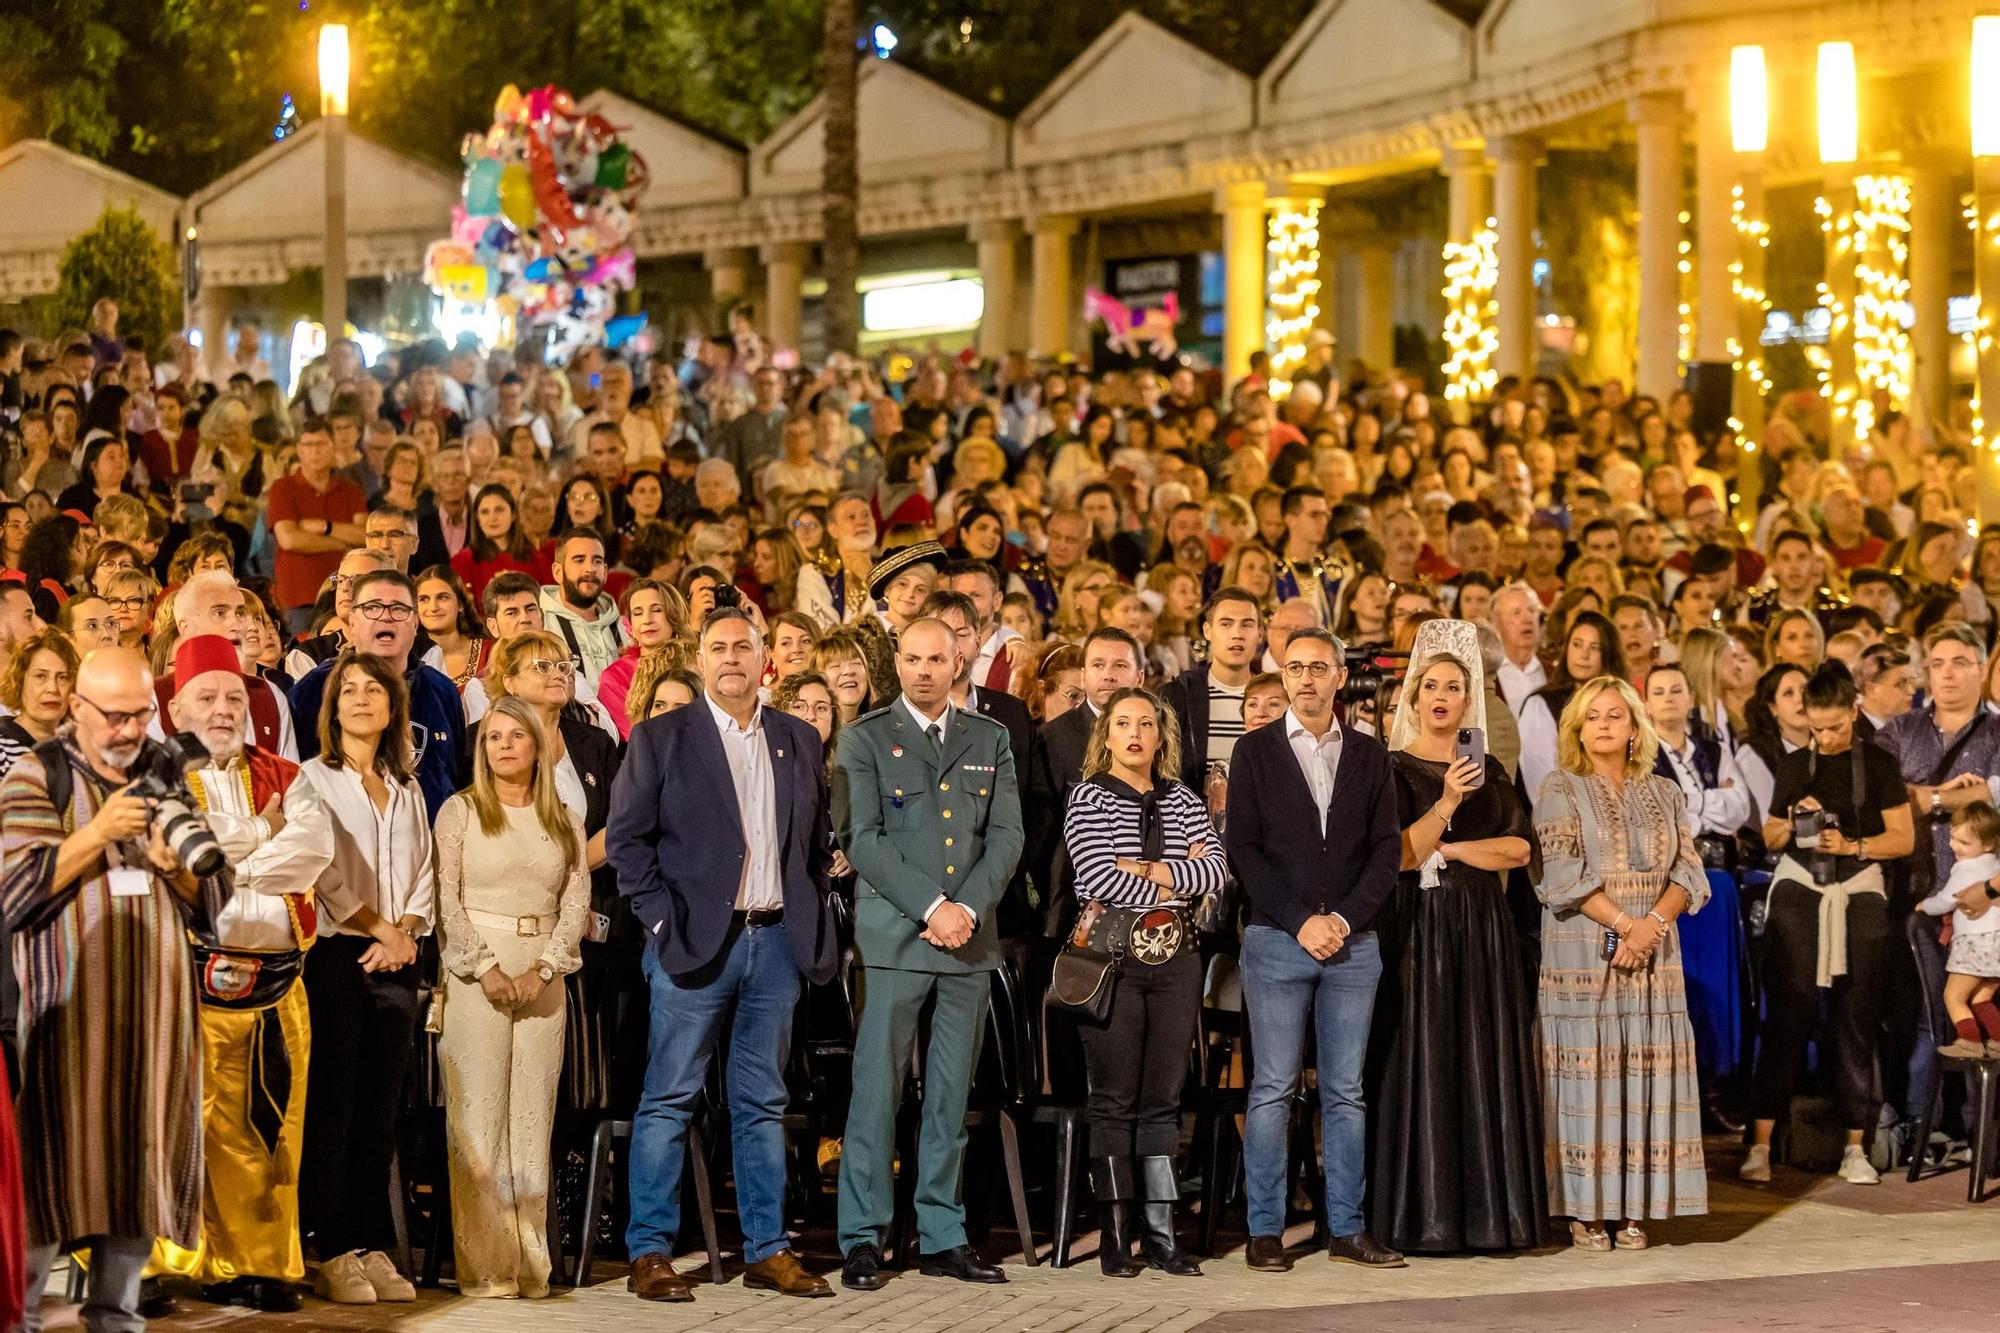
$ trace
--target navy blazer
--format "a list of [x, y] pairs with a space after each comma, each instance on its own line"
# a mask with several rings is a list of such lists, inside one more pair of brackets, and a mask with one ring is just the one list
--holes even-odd
[[1376, 740], [1345, 726], [1324, 833], [1310, 787], [1294, 754], [1282, 719], [1243, 736], [1234, 747], [1230, 768], [1224, 840], [1230, 861], [1251, 905], [1251, 923], [1277, 927], [1294, 936], [1310, 916], [1338, 912], [1354, 935], [1372, 929], [1376, 916], [1398, 880], [1402, 851], [1397, 799], [1386, 749]]
[[[636, 725], [613, 789], [605, 846], [623, 895], [647, 933], [662, 968], [676, 978], [701, 971], [717, 961], [728, 947], [746, 851], [730, 768], [710, 706], [699, 702]], [[760, 708], [760, 725], [771, 753], [786, 929], [800, 973], [817, 985], [832, 979], [838, 955], [834, 919], [829, 899], [830, 823], [825, 803], [823, 750], [815, 729], [780, 709]]]

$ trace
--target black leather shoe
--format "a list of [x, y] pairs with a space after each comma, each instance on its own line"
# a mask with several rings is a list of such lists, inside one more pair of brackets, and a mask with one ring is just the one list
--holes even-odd
[[873, 1244], [861, 1244], [846, 1255], [840, 1280], [843, 1286], [853, 1290], [866, 1291], [880, 1290], [889, 1281], [890, 1275], [884, 1268], [882, 1253]]
[[301, 1309], [301, 1301], [294, 1287], [277, 1279], [243, 1276], [203, 1288], [200, 1294], [203, 1300], [218, 1304], [240, 1306], [266, 1313], [293, 1313]]
[[1293, 1261], [1281, 1237], [1269, 1236], [1253, 1236], [1249, 1240], [1246, 1252], [1246, 1264], [1249, 1269], [1260, 1272], [1289, 1272], [1293, 1266]]
[[973, 1283], [990, 1284], [1005, 1284], [1008, 1279], [1000, 1267], [984, 1263], [974, 1249], [967, 1244], [940, 1253], [920, 1255], [920, 1274], [927, 1276], [942, 1276]]
[[1400, 1268], [1408, 1266], [1403, 1255], [1378, 1243], [1364, 1230], [1347, 1237], [1335, 1237], [1329, 1242], [1328, 1258], [1336, 1262], [1348, 1262], [1376, 1268]]
[[1137, 1159], [1135, 1165], [1143, 1203], [1139, 1210], [1139, 1254], [1146, 1265], [1172, 1276], [1183, 1277], [1201, 1276], [1200, 1266], [1179, 1251], [1173, 1207], [1179, 1195], [1171, 1156], [1155, 1155]]
[[179, 1306], [173, 1294], [164, 1287], [156, 1277], [142, 1280], [140, 1291], [140, 1312], [147, 1321], [164, 1320], [179, 1314]]

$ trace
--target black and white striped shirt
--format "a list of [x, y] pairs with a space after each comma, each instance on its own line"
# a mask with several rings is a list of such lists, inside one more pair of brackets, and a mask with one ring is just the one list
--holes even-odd
[[1210, 764], [1219, 763], [1227, 764], [1232, 756], [1234, 745], [1245, 733], [1243, 714], [1245, 689], [1224, 687], [1211, 676], [1208, 681], [1208, 718], [1205, 761]]
[[[1075, 894], [1080, 901], [1100, 900], [1120, 908], [1182, 905], [1222, 887], [1227, 875], [1226, 854], [1210, 823], [1205, 803], [1196, 793], [1177, 781], [1158, 788], [1163, 839], [1161, 859], [1170, 871], [1174, 888], [1164, 900], [1155, 883], [1116, 868], [1117, 858], [1139, 859], [1142, 855], [1141, 796], [1132, 788], [1114, 779], [1100, 778], [1082, 782], [1072, 790], [1065, 813], [1064, 838], [1074, 870]], [[1200, 856], [1190, 856], [1197, 844], [1203, 848]]]

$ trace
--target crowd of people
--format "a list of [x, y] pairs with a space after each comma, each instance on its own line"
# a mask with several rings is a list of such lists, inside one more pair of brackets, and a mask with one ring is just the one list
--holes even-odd
[[[0, 912], [12, 946], [5, 1004], [18, 1220], [0, 1224], [0, 1322], [31, 1329], [58, 1255], [90, 1251], [85, 1328], [140, 1328], [149, 1280], [270, 1311], [297, 1309], [302, 1284], [337, 1303], [411, 1300], [388, 1189], [402, 1121], [440, 1107], [454, 1278], [467, 1296], [546, 1297], [557, 1269], [547, 1207], [562, 1156], [601, 1119], [631, 1121], [623, 1238], [637, 1297], [693, 1300], [676, 1260], [688, 1146], [721, 1065], [746, 1285], [801, 1297], [833, 1294], [793, 1253], [798, 1194], [785, 1127], [803, 1011], [838, 1012], [852, 1044], [844, 1122], [817, 1155], [836, 1176], [841, 1285], [868, 1292], [888, 1281], [900, 1198], [927, 1274], [1005, 1281], [973, 1244], [963, 1198], [967, 1121], [998, 972], [1023, 994], [1047, 1098], [1083, 1106], [1104, 1273], [1200, 1274], [1177, 1234], [1190, 1052], [1239, 1035], [1214, 1070], [1240, 1091], [1249, 1268], [1286, 1271], [1297, 1157], [1317, 1161], [1331, 1258], [1396, 1268], [1405, 1254], [1535, 1249], [1558, 1222], [1581, 1250], [1644, 1249], [1653, 1226], [1707, 1210], [1705, 1133], [1742, 1134], [1741, 1177], [1762, 1182], [1814, 1056], [1847, 1137], [1837, 1173], [1859, 1187], [1911, 1152], [1946, 1057], [2000, 1057], [2000, 680], [1993, 666], [2000, 536], [1973, 533], [1965, 444], [1883, 407], [1865, 445], [1833, 441], [1816, 397], [1782, 401], [1746, 470], [1730, 439], [1697, 432], [1689, 396], [1510, 378], [1464, 422], [1445, 418], [1414, 373], [1339, 366], [1323, 333], [1289, 385], [1259, 357], [1226, 378], [1183, 363], [1086, 366], [927, 352], [796, 369], [767, 354], [745, 311], [677, 359], [414, 344], [372, 365], [345, 339], [281, 391], [249, 321], [213, 353], [121, 338], [112, 302], [49, 342], [0, 331]], [[910, 1069], [922, 1068], [917, 1137], [897, 1134]], [[1318, 1136], [1293, 1124], [1301, 1092], [1317, 1102]]]

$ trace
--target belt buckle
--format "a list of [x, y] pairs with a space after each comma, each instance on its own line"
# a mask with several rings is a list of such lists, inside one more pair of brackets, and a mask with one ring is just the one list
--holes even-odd
[[539, 922], [537, 916], [517, 916], [515, 930], [517, 937], [526, 938], [532, 938], [539, 935]]

